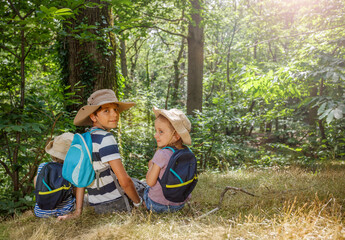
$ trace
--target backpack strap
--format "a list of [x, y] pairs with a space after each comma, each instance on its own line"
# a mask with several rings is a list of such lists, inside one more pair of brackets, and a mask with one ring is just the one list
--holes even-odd
[[99, 178], [100, 174], [110, 168], [110, 166], [106, 166], [106, 167], [96, 170], [95, 171], [96, 178], [97, 190], [101, 189], [99, 187]]
[[92, 132], [100, 130], [105, 131], [105, 130], [100, 128], [96, 128], [89, 131], [91, 134]]
[[118, 180], [116, 176], [112, 170], [110, 170], [110, 172], [114, 180], [114, 182], [116, 186], [116, 187], [120, 193], [123, 198], [125, 202], [126, 207], [128, 212], [130, 213], [131, 209], [131, 206], [130, 208], [128, 197], [125, 195], [123, 190], [121, 186], [119, 185]]
[[52, 190], [48, 184], [46, 183], [44, 179], [42, 179], [42, 183], [46, 186], [49, 191], [53, 191]]
[[96, 178], [97, 189], [99, 190], [99, 178], [100, 174], [108, 169], [110, 170], [111, 176], [112, 176], [116, 187], [123, 198], [124, 199], [127, 210], [129, 213], [131, 210], [131, 209], [128, 198], [124, 193], [124, 192], [121, 186], [119, 185], [118, 180], [116, 176], [112, 170], [111, 169], [110, 165], [107, 166], [98, 170], [95, 170]]
[[[169, 149], [173, 151], [174, 154], [175, 152], [177, 149], [178, 148], [169, 147], [168, 146], [161, 149]], [[192, 152], [190, 148], [188, 146], [182, 145], [189, 149], [189, 151], [191, 151]]]
[[175, 149], [171, 147], [165, 147], [161, 149], [169, 149], [173, 151], [174, 154], [175, 150]]
[[[118, 180], [115, 174], [112, 170], [110, 166], [111, 165], [106, 166], [106, 167], [96, 170], [95, 171], [96, 178], [97, 190], [101, 189], [99, 187], [99, 182], [100, 174], [108, 169], [109, 169], [112, 177], [114, 181], [116, 187], [123, 198], [124, 199], [127, 210], [129, 213], [131, 210], [131, 209], [128, 198], [125, 194], [124, 191], [120, 185], [119, 186]], [[104, 131], [106, 130], [99, 128], [94, 129], [90, 130], [90, 134], [95, 131], [101, 130]]]

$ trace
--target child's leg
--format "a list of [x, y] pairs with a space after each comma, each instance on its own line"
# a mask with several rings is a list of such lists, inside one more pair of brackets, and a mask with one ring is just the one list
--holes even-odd
[[143, 198], [145, 202], [147, 209], [152, 211], [156, 213], [173, 212], [175, 212], [183, 208], [184, 206], [184, 204], [177, 206], [173, 206], [163, 205], [155, 202], [151, 200], [148, 196], [148, 192], [150, 187], [149, 187], [145, 189]]

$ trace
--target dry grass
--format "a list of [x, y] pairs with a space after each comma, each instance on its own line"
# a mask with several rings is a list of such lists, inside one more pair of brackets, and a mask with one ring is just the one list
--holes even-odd
[[[345, 212], [342, 206], [345, 202], [345, 165], [338, 164], [319, 167], [318, 171], [294, 167], [284, 168], [256, 169], [237, 171], [232, 171], [225, 173], [203, 173], [193, 195], [193, 199], [189, 207], [178, 213], [172, 214], [152, 214], [143, 210], [138, 210], [129, 215], [125, 214], [97, 215], [91, 209], [87, 209], [80, 219], [63, 222], [58, 222], [54, 219], [39, 219], [33, 216], [33, 212], [28, 212], [9, 221], [0, 222], [0, 238], [7, 239], [104, 239], [345, 239]], [[199, 217], [217, 207], [220, 194], [226, 186], [242, 188], [256, 195], [256, 198], [240, 192], [227, 192], [220, 210], [201, 218]]]

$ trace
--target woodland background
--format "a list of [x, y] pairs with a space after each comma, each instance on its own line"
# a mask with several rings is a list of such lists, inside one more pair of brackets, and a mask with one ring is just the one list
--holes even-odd
[[37, 0], [29, 1], [1, 0], [0, 5], [0, 110], [0, 216], [9, 216], [32, 208], [34, 203], [33, 182], [39, 163], [50, 160], [43, 148], [51, 138], [66, 131], [83, 132], [85, 129], [73, 127], [73, 119], [80, 106], [86, 103], [87, 96], [96, 89], [111, 88], [115, 90], [120, 100], [136, 102], [136, 106], [122, 115], [119, 127], [114, 133], [119, 141], [126, 169], [131, 176], [141, 178], [145, 176], [148, 161], [153, 155], [156, 146], [153, 137], [153, 107], [182, 109], [189, 115], [193, 127], [192, 134], [193, 144], [191, 148], [199, 160], [199, 170], [227, 171], [233, 169], [295, 165], [314, 166], [321, 162], [344, 161], [345, 149], [345, 93], [344, 89], [345, 73], [345, 2], [341, 0], [168, 0], [164, 1], [132, 0], [111, 0], [107, 1], [87, 0]]

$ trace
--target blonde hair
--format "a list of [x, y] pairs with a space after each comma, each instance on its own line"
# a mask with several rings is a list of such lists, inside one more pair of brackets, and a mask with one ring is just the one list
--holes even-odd
[[179, 146], [183, 145], [183, 142], [181, 137], [176, 141], [172, 143], [170, 142], [174, 134], [177, 133], [175, 129], [169, 120], [164, 116], [160, 114], [156, 119], [157, 120], [162, 120], [167, 122], [170, 129], [171, 130], [173, 131], [173, 135], [172, 135], [170, 140], [167, 146]]

